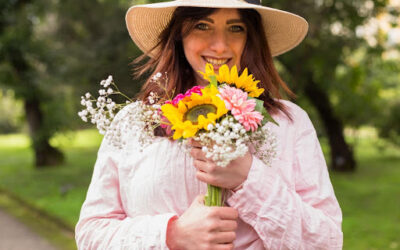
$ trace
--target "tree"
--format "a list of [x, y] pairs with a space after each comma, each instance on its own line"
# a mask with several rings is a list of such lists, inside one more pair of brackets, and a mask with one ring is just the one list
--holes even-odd
[[306, 18], [309, 23], [309, 32], [304, 42], [297, 48], [292, 51], [276, 58], [283, 67], [287, 78], [294, 81], [296, 91], [307, 98], [316, 110], [320, 118], [329, 141], [331, 156], [331, 169], [338, 171], [354, 171], [356, 164], [352, 150], [346, 142], [343, 132], [345, 119], [335, 110], [330, 93], [339, 84], [336, 73], [337, 68], [344, 65], [348, 66], [345, 61], [346, 56], [361, 46], [366, 46], [365, 41], [356, 35], [356, 28], [362, 25], [370, 18], [382, 11], [387, 1], [383, 0], [368, 1], [364, 0], [349, 1], [343, 0], [331, 0], [323, 1], [305, 0], [293, 1], [284, 0], [277, 2], [270, 2], [270, 6], [290, 11]]
[[1, 10], [0, 21], [0, 83], [4, 87], [13, 89], [17, 98], [23, 99], [26, 119], [28, 123], [33, 148], [35, 152], [35, 166], [57, 165], [63, 161], [63, 153], [50, 145], [49, 140], [54, 132], [54, 126], [49, 126], [50, 122], [46, 120], [45, 111], [45, 103], [50, 101], [51, 97], [46, 90], [46, 83], [43, 83], [40, 75], [50, 63], [47, 56], [43, 41], [34, 36], [34, 23], [38, 21], [43, 13], [45, 2], [36, 1], [34, 5], [31, 1], [25, 0], [18, 1], [3, 1], [0, 6]]
[[64, 81], [67, 85], [73, 86], [75, 97], [73, 104], [79, 106], [80, 101], [79, 96], [88, 91], [92, 93], [97, 92], [99, 85], [98, 83], [109, 75], [113, 75], [114, 80], [122, 91], [129, 96], [134, 96], [140, 88], [140, 81], [134, 81], [131, 61], [141, 53], [131, 40], [125, 26], [125, 14], [128, 7], [129, 1], [120, 1], [117, 3], [114, 1], [86, 0], [78, 3], [72, 0], [66, 0], [57, 6], [57, 38], [59, 42], [68, 45], [61, 47], [59, 53], [64, 55], [67, 59], [64, 65], [64, 70], [57, 76]]
[[61, 151], [51, 146], [49, 140], [54, 134], [67, 128], [71, 129], [77, 126], [73, 121], [78, 121], [77, 112], [79, 105], [79, 96], [89, 90], [98, 89], [97, 83], [109, 74], [113, 74], [119, 86], [125, 86], [124, 91], [132, 95], [137, 91], [139, 85], [132, 84], [132, 75], [130, 63], [131, 58], [140, 52], [134, 46], [130, 39], [125, 27], [124, 16], [127, 6], [126, 2], [88, 0], [84, 2], [43, 0], [35, 1], [21, 0], [1, 2], [0, 33], [0, 86], [7, 89], [11, 89], [15, 92], [15, 96], [24, 102], [25, 118], [29, 125], [32, 144], [35, 154], [35, 166], [59, 165], [63, 159]]

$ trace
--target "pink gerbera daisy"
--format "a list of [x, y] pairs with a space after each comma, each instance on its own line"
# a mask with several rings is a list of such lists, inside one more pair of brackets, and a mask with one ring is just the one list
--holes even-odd
[[220, 96], [224, 101], [227, 109], [230, 110], [235, 119], [248, 131], [256, 131], [258, 127], [261, 123], [263, 117], [260, 112], [254, 110], [257, 102], [253, 99], [247, 99], [247, 93], [238, 88], [227, 86], [227, 85], [219, 89]]

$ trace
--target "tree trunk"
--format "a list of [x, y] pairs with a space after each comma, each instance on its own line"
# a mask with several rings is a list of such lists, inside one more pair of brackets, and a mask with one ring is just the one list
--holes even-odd
[[40, 101], [34, 97], [29, 100], [25, 100], [24, 105], [26, 117], [29, 127], [30, 135], [32, 142], [33, 147], [35, 154], [35, 167], [54, 166], [63, 163], [64, 159], [62, 152], [57, 149], [53, 147], [49, 144], [49, 140], [51, 136], [48, 132], [44, 127], [43, 114], [40, 108]]
[[38, 95], [39, 91], [35, 91], [35, 86], [29, 83], [29, 74], [31, 69], [24, 56], [22, 51], [17, 47], [10, 47], [8, 49], [11, 66], [15, 69], [16, 75], [20, 76], [19, 83], [16, 84], [25, 84], [24, 88], [19, 88], [19, 91], [16, 91], [21, 99], [23, 99], [26, 118], [28, 123], [30, 135], [32, 141], [32, 145], [35, 152], [35, 166], [38, 167], [58, 165], [64, 161], [64, 157], [61, 151], [53, 147], [49, 144], [49, 140], [51, 137], [51, 133], [49, 133], [48, 129], [44, 127], [44, 121], [43, 114], [40, 108], [40, 98]]
[[328, 136], [331, 154], [331, 166], [332, 170], [337, 171], [355, 171], [356, 165], [353, 154], [352, 150], [346, 142], [343, 133], [343, 127], [342, 123], [338, 117], [334, 113], [327, 94], [319, 88], [317, 84], [313, 81], [312, 77], [308, 77], [308, 81], [305, 83], [304, 90], [307, 97], [317, 110], [324, 125], [326, 132]]

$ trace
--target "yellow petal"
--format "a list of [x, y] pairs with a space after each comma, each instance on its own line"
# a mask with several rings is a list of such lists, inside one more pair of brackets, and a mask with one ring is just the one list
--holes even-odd
[[183, 132], [183, 136], [184, 138], [188, 138], [192, 137], [196, 134], [197, 130], [198, 129], [189, 128], [187, 130], [186, 128]]
[[226, 64], [222, 65], [219, 69], [219, 74], [217, 78], [218, 81], [221, 82], [226, 81], [228, 83], [230, 82], [229, 75], [230, 77], [229, 67]]
[[182, 130], [175, 130], [174, 134], [173, 135], [173, 139], [176, 140], [180, 138], [181, 136], [182, 138]]
[[187, 110], [187, 108], [184, 102], [178, 102], [178, 108], [177, 108], [179, 113], [184, 114]]
[[231, 68], [230, 77], [230, 82], [236, 82], [238, 78], [238, 73], [236, 65], [235, 65]]
[[215, 73], [214, 69], [212, 64], [208, 63], [207, 62], [205, 70], [207, 75], [214, 75]]

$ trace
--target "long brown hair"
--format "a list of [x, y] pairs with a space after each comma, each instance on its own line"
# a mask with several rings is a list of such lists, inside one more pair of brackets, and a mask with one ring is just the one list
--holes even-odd
[[[158, 44], [151, 50], [153, 57], [149, 59], [145, 64], [137, 68], [136, 75], [141, 76], [147, 72], [153, 72], [143, 86], [138, 96], [139, 99], [145, 100], [151, 92], [156, 93], [161, 97], [167, 98], [183, 92], [192, 87], [195, 82], [195, 78], [193, 70], [185, 57], [182, 42], [183, 38], [193, 29], [197, 21], [208, 16], [217, 10], [213, 8], [185, 7], [178, 7], [173, 14], [172, 18], [168, 26], [160, 35]], [[260, 80], [259, 87], [265, 88], [265, 92], [259, 97], [264, 101], [264, 105], [269, 112], [273, 114], [282, 111], [290, 118], [290, 115], [283, 104], [275, 99], [281, 99], [280, 89], [290, 96], [294, 97], [293, 93], [280, 77], [274, 65], [270, 50], [266, 39], [261, 17], [258, 12], [252, 9], [238, 9], [239, 13], [247, 28], [247, 37], [246, 44], [241, 59], [241, 69], [247, 67], [250, 73], [252, 73], [256, 80]], [[168, 79], [162, 88], [150, 79], [158, 72], [167, 75]], [[145, 54], [136, 59], [133, 63], [140, 63], [149, 57]]]

